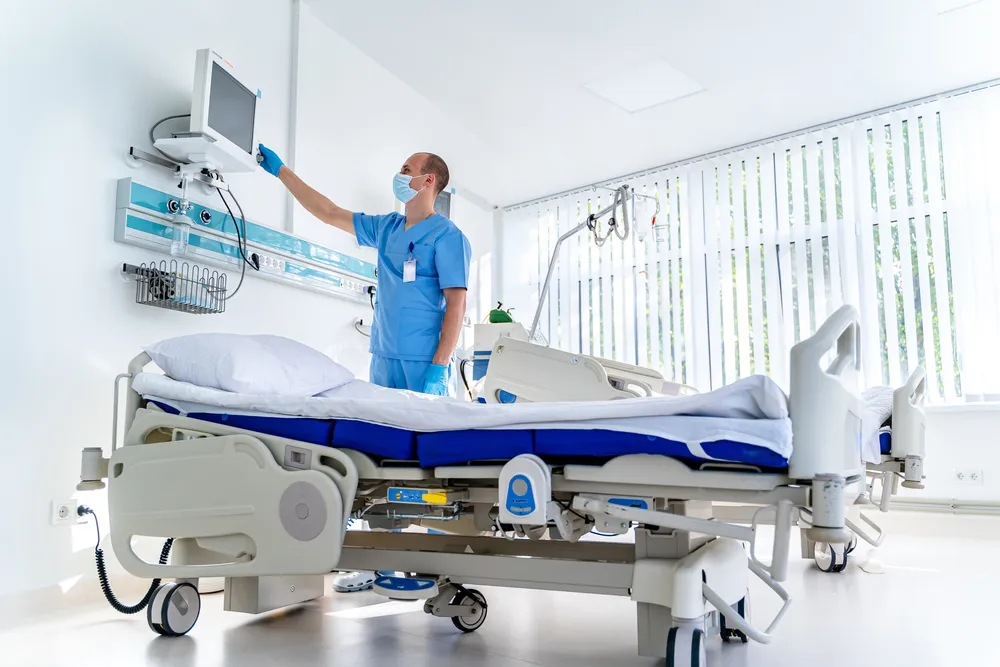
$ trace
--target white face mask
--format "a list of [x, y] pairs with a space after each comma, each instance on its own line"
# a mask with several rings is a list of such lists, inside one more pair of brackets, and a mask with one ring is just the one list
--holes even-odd
[[399, 201], [405, 204], [412, 200], [418, 193], [424, 189], [418, 190], [413, 189], [410, 185], [413, 178], [421, 177], [424, 175], [414, 176], [409, 176], [398, 172], [394, 177], [393, 182], [393, 190], [396, 197]]

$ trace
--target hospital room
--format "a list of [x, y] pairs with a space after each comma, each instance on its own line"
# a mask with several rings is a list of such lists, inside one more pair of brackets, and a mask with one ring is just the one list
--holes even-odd
[[6, 475], [0, 487], [0, 663], [18, 667], [480, 665], [484, 667], [904, 667], [993, 664], [1000, 570], [1000, 60], [1000, 0], [629, 0], [354, 2], [346, 0], [1, 0], [0, 45], [4, 243], [0, 426]]

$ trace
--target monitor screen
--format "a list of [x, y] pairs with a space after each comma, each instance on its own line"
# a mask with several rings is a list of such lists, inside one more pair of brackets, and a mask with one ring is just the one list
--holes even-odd
[[255, 113], [256, 95], [240, 84], [233, 76], [217, 63], [213, 62], [208, 117], [208, 125], [249, 154], [253, 153], [253, 134]]
[[442, 191], [435, 200], [434, 207], [435, 212], [445, 217], [450, 219], [450, 212], [451, 196], [450, 192]]

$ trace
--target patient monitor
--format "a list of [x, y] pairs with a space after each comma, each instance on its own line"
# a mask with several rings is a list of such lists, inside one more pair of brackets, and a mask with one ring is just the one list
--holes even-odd
[[155, 147], [174, 157], [202, 168], [224, 172], [247, 172], [257, 169], [255, 125], [257, 101], [261, 91], [249, 85], [242, 76], [237, 76], [234, 65], [209, 48], [197, 51], [189, 131], [155, 140]]

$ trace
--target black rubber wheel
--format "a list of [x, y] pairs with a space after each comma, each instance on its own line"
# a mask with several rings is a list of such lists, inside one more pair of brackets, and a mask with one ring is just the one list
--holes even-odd
[[475, 631], [481, 627], [487, 618], [488, 606], [485, 598], [482, 593], [474, 589], [463, 589], [456, 595], [451, 604], [465, 606], [472, 606], [476, 608], [476, 613], [471, 616], [456, 616], [451, 619], [456, 628], [460, 630], [464, 633], [470, 633]]
[[818, 568], [824, 572], [830, 573], [837, 572], [837, 568], [839, 564], [837, 553], [831, 544], [825, 543], [816, 543], [814, 550], [814, 559]]
[[835, 545], [826, 543], [817, 543], [814, 550], [814, 556], [816, 564], [821, 571], [829, 573], [841, 573], [847, 568], [849, 555], [854, 548], [849, 545], [839, 544]]
[[700, 629], [687, 627], [674, 627], [669, 630], [666, 651], [666, 667], [706, 667], [707, 663], [704, 632]]
[[161, 636], [176, 637], [185, 635], [194, 627], [200, 615], [200, 595], [196, 587], [189, 583], [166, 583], [160, 585], [155, 592], [147, 607], [147, 623], [152, 630]]
[[[720, 614], [720, 619], [721, 637], [724, 642], [739, 641], [742, 643], [748, 643], [748, 638], [745, 633], [737, 629], [728, 628], [726, 618]], [[748, 599], [746, 596], [733, 605], [733, 609], [745, 620], [749, 620], [749, 606]]]

